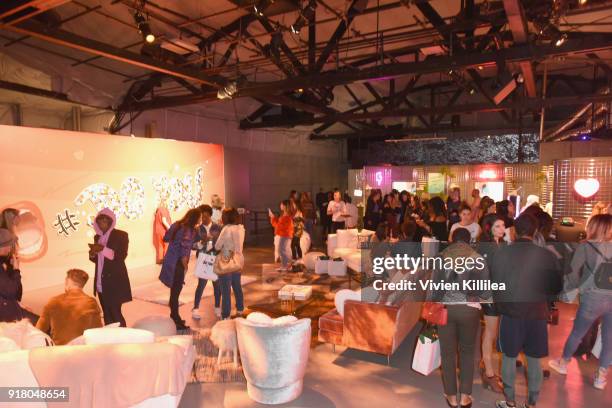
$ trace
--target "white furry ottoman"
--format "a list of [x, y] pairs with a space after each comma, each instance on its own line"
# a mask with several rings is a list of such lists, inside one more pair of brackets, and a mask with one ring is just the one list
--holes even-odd
[[210, 338], [212, 342], [219, 350], [217, 364], [220, 365], [222, 356], [227, 352], [229, 353], [233, 353], [233, 358], [234, 366], [238, 367], [237, 352], [237, 342], [235, 320], [222, 320], [217, 322], [212, 328]]
[[156, 315], [145, 317], [136, 321], [132, 327], [137, 329], [141, 329], [150, 331], [154, 333], [156, 337], [167, 336], [172, 336], [176, 335], [176, 326], [172, 319], [168, 316]]

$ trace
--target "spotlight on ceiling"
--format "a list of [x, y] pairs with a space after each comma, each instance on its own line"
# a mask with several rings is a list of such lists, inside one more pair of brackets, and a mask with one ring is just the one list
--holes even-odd
[[290, 27], [293, 34], [299, 34], [301, 29], [307, 25], [309, 21], [314, 15], [316, 7], [316, 2], [310, 0], [307, 5], [300, 11], [298, 16], [295, 22]]
[[568, 37], [567, 34], [564, 33], [562, 34], [556, 38], [555, 42], [555, 46], [558, 47], [559, 47], [564, 44]]
[[585, 5], [586, 4], [588, 0], [579, 0], [579, 4], [581, 5]]
[[257, 5], [253, 5], [253, 10], [256, 15], [261, 16], [263, 17], [264, 15], [263, 10], [257, 7]]
[[139, 11], [134, 12], [134, 20], [137, 26], [139, 32], [142, 36], [145, 41], [150, 44], [155, 42], [156, 37], [152, 32], [149, 24], [145, 16]]
[[236, 81], [231, 81], [233, 82], [230, 82], [224, 87], [218, 90], [217, 97], [217, 98], [221, 100], [226, 99], [231, 99], [234, 97], [238, 90], [238, 86]]

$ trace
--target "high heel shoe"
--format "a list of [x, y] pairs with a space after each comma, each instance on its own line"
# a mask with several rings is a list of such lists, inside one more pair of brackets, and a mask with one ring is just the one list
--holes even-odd
[[451, 404], [447, 397], [448, 396], [444, 396], [444, 398], [447, 404], [450, 408], [460, 408], [458, 407], [460, 406], [456, 405]]
[[490, 390], [497, 393], [503, 393], [503, 388], [501, 380], [498, 376], [494, 375], [490, 377], [486, 375], [485, 369], [481, 369], [481, 376], [483, 388]]

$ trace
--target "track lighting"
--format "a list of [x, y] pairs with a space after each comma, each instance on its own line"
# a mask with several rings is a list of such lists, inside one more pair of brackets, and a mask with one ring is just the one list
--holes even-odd
[[139, 10], [134, 13], [134, 20], [137, 26], [139, 32], [142, 36], [145, 41], [150, 44], [155, 42], [156, 37], [152, 32], [150, 26], [148, 22], [144, 16]]
[[257, 5], [253, 5], [253, 9], [255, 14], [259, 16], [264, 16], [262, 9], [258, 8]]
[[555, 40], [555, 46], [559, 47], [564, 44], [568, 37], [567, 34], [563, 33]]

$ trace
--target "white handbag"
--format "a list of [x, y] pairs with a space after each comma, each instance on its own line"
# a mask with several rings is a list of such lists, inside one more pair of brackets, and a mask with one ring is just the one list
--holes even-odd
[[214, 282], [218, 279], [218, 275], [214, 272], [214, 268], [216, 257], [216, 255], [204, 252], [200, 252], [197, 259], [196, 264], [195, 273], [194, 271], [195, 276], [201, 279], [205, 279], [210, 280]]
[[427, 336], [420, 335], [416, 345], [412, 363], [412, 369], [422, 374], [427, 376], [440, 366], [441, 364], [440, 344], [438, 339], [433, 340]]

